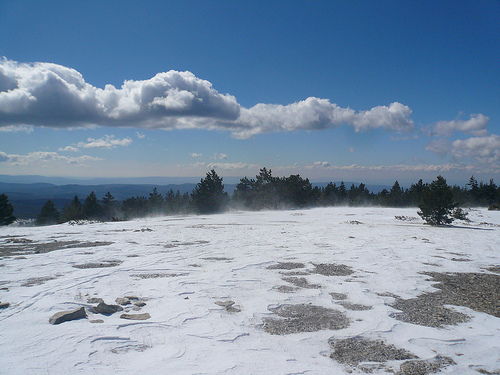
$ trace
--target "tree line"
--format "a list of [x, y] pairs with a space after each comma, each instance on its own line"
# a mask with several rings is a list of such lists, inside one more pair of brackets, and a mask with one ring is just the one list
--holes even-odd
[[[464, 187], [447, 185], [445, 179], [441, 177], [429, 184], [420, 180], [406, 189], [401, 187], [396, 180], [390, 190], [385, 189], [377, 193], [370, 192], [364, 183], [358, 185], [352, 184], [349, 188], [342, 182], [338, 184], [330, 182], [325, 187], [313, 186], [309, 179], [303, 178], [298, 174], [287, 177], [274, 177], [270, 169], [262, 168], [255, 178], [243, 177], [238, 184], [232, 196], [225, 192], [222, 178], [213, 170], [207, 173], [205, 178], [201, 179], [191, 194], [175, 192], [171, 189], [163, 196], [155, 187], [148, 197], [140, 196], [128, 198], [119, 203], [109, 191], [100, 201], [93, 191], [82, 202], [77, 195], [59, 211], [52, 200], [48, 200], [42, 208], [36, 220], [37, 224], [44, 225], [67, 222], [74, 220], [95, 220], [104, 221], [123, 220], [151, 216], [197, 213], [206, 214], [220, 212], [230, 208], [251, 210], [299, 208], [344, 205], [356, 206], [375, 205], [390, 207], [420, 207], [422, 213], [432, 211], [432, 207], [441, 204], [436, 197], [440, 195], [446, 196], [446, 204], [449, 209], [459, 206], [489, 206], [493, 208], [500, 208], [500, 188], [491, 180], [487, 183], [479, 182], [472, 176]], [[14, 221], [13, 208], [3, 193], [0, 197], [0, 225], [8, 225]], [[438, 224], [445, 223], [438, 219]]]

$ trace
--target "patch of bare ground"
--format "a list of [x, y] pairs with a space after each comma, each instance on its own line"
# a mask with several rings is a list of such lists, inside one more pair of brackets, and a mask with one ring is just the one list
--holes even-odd
[[83, 269], [99, 268], [103, 268], [112, 267], [120, 265], [123, 261], [113, 260], [109, 260], [111, 261], [106, 261], [95, 263], [88, 263], [76, 265], [73, 265], [74, 268]]
[[14, 239], [8, 240], [6, 244], [0, 246], [0, 257], [7, 257], [19, 255], [38, 254], [46, 253], [58, 250], [74, 248], [85, 248], [103, 246], [111, 245], [114, 242], [102, 242], [98, 241], [94, 242], [66, 241], [56, 241], [45, 243], [36, 243], [31, 240], [22, 238]]
[[321, 285], [315, 284], [310, 284], [306, 278], [302, 277], [283, 277], [282, 279], [285, 281], [290, 283], [296, 286], [301, 288], [312, 289], [317, 289], [321, 288]]
[[347, 276], [353, 274], [354, 272], [350, 267], [342, 264], [333, 264], [324, 263], [320, 264], [314, 264], [315, 268], [311, 273], [319, 274], [326, 276]]
[[386, 344], [381, 340], [369, 340], [362, 337], [351, 337], [353, 338], [341, 339], [330, 339], [329, 343], [333, 351], [330, 357], [336, 361], [343, 364], [353, 366], [358, 366], [362, 363], [367, 362], [376, 362], [381, 363], [394, 360], [399, 360], [416, 359], [418, 357], [403, 349], [397, 349], [395, 346]]
[[43, 284], [47, 281], [55, 279], [55, 277], [51, 277], [49, 275], [48, 277], [44, 277], [30, 278], [20, 285], [24, 287], [29, 287]]
[[343, 300], [347, 299], [347, 294], [343, 293], [341, 293], [331, 292], [330, 295], [331, 295], [333, 299], [338, 300]]
[[129, 276], [141, 279], [145, 279], [164, 278], [174, 277], [185, 276], [189, 274], [187, 273], [182, 273], [178, 274], [172, 273], [151, 273], [149, 274], [137, 274], [131, 275]]
[[433, 327], [456, 324], [470, 320], [467, 315], [448, 309], [444, 305], [464, 306], [476, 311], [487, 313], [500, 318], [500, 275], [473, 273], [454, 273], [450, 274], [433, 272], [424, 272], [438, 282], [434, 287], [441, 290], [433, 293], [425, 293], [416, 298], [406, 300], [398, 298], [392, 306], [403, 312], [392, 315], [398, 319], [410, 323]]
[[500, 266], [494, 266], [487, 268], [487, 270], [491, 272], [500, 274]]
[[281, 318], [264, 318], [263, 330], [271, 334], [282, 335], [304, 332], [313, 332], [321, 330], [340, 330], [348, 327], [350, 322], [346, 315], [339, 311], [319, 306], [304, 304], [291, 305], [291, 303], [268, 309]]
[[372, 306], [362, 305], [363, 304], [358, 304], [347, 302], [340, 302], [338, 303], [348, 310], [357, 311], [362, 311], [371, 310], [372, 308]]
[[290, 270], [299, 268], [303, 268], [306, 266], [302, 263], [296, 262], [278, 262], [277, 264], [271, 265], [266, 268], [272, 270], [278, 269], [283, 270]]

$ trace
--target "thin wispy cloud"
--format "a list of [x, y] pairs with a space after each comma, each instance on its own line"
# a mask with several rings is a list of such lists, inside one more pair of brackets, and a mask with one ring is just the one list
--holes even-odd
[[87, 155], [83, 155], [76, 157], [70, 157], [61, 155], [56, 152], [47, 152], [41, 151], [29, 153], [24, 155], [20, 154], [8, 154], [0, 151], [0, 162], [9, 164], [14, 165], [26, 165], [35, 163], [46, 163], [61, 162], [65, 164], [71, 164], [82, 165], [88, 162], [102, 161], [102, 159], [95, 157]]
[[129, 146], [133, 142], [131, 138], [116, 139], [113, 135], [106, 135], [106, 136], [98, 139], [88, 138], [86, 142], [80, 142], [76, 145], [80, 148], [91, 148], [112, 149], [119, 147], [117, 146], [125, 147]]

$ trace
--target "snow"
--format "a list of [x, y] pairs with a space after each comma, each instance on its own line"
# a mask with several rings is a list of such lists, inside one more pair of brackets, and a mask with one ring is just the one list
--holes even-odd
[[[478, 370], [493, 372], [500, 370], [500, 318], [461, 306], [449, 307], [472, 317], [468, 322], [435, 328], [408, 323], [395, 319], [390, 293], [406, 299], [437, 290], [431, 278], [421, 272], [460, 272], [491, 273], [487, 268], [500, 265], [500, 212], [477, 209], [470, 212], [471, 223], [459, 222], [450, 227], [429, 227], [417, 216], [414, 208], [407, 209], [334, 207], [303, 210], [256, 212], [231, 212], [219, 215], [162, 217], [121, 222], [39, 227], [0, 227], [0, 248], [14, 245], [12, 239], [28, 239], [38, 243], [52, 243], [56, 241], [111, 242], [102, 246], [72, 247], [44, 253], [15, 255], [0, 258], [0, 301], [11, 303], [8, 308], [0, 310], [0, 373], [5, 374], [300, 374], [339, 374], [362, 371], [332, 360], [328, 340], [360, 336], [372, 340], [381, 340], [427, 361], [437, 355], [452, 358], [455, 364], [441, 369], [442, 373], [479, 374]], [[312, 304], [343, 312], [352, 323], [346, 329], [271, 335], [262, 328], [264, 318], [281, 319], [269, 309], [283, 304]], [[137, 313], [150, 313], [151, 319], [138, 321], [120, 319], [120, 312], [107, 316], [90, 313], [89, 297], [99, 297], [109, 304], [123, 296], [138, 296], [147, 304]], [[312, 271], [319, 262], [348, 266], [355, 272], [348, 276], [298, 275], [321, 288], [299, 288], [296, 292], [282, 293], [277, 287], [290, 284], [282, 279], [287, 272]], [[82, 307], [87, 307], [88, 318], [51, 326], [48, 319], [57, 312]], [[280, 262], [302, 262], [306, 268], [288, 270], [267, 268]], [[77, 268], [73, 266], [120, 260], [119, 265], [99, 268]], [[242, 312], [229, 312], [214, 302], [231, 300]], [[349, 310], [341, 302], [372, 306], [370, 310]], [[345, 293], [348, 299], [342, 301], [333, 299], [330, 293]], [[385, 364], [391, 368], [399, 370], [399, 362]], [[375, 368], [373, 373], [387, 373], [385, 368]], [[412, 220], [398, 220], [394, 216], [404, 216]], [[101, 318], [104, 323], [90, 323]]]

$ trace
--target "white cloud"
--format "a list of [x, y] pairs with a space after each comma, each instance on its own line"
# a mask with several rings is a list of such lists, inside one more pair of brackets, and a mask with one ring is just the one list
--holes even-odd
[[212, 157], [212, 159], [219, 160], [224, 160], [228, 158], [227, 154], [221, 153], [215, 153]]
[[107, 135], [99, 139], [88, 138], [86, 142], [79, 142], [77, 146], [81, 148], [94, 148], [113, 149], [119, 146], [128, 147], [133, 141], [129, 137], [122, 139], [115, 139], [113, 134], [109, 136]]
[[488, 135], [487, 127], [489, 122], [489, 117], [485, 116], [481, 114], [472, 114], [469, 120], [440, 121], [433, 125], [431, 125], [428, 133], [432, 136], [451, 136], [455, 132], [460, 132], [469, 133], [476, 136], [484, 136]]
[[21, 125], [17, 125], [3, 126], [3, 128], [0, 124], [0, 132], [13, 132], [11, 133], [23, 132], [28, 134], [34, 131], [33, 126]]
[[145, 138], [145, 134], [139, 133], [141, 132], [136, 132], [136, 135], [138, 139], [143, 139]]
[[190, 156], [194, 158], [197, 158], [202, 156], [202, 154], [200, 153], [190, 153]]
[[67, 146], [64, 148], [59, 148], [58, 151], [74, 152], [78, 152], [80, 150], [76, 147], [72, 146]]
[[[226, 130], [231, 131], [236, 138], [247, 138], [256, 134], [302, 130], [319, 130], [339, 127], [346, 124], [354, 127], [357, 132], [373, 129], [401, 132], [413, 129], [414, 124], [410, 117], [412, 110], [401, 103], [393, 103], [388, 106], [378, 106], [366, 111], [356, 112], [349, 108], [343, 108], [327, 99], [312, 97], [287, 105], [281, 105], [260, 103], [249, 109], [241, 107], [234, 96], [220, 93], [213, 88], [211, 83], [196, 77], [190, 72], [169, 71], [157, 74], [149, 80], [126, 80], [119, 89], [110, 84], [101, 89], [86, 83], [82, 75], [74, 69], [51, 63], [24, 64], [4, 59], [0, 59], [0, 128], [19, 126], [40, 126], [66, 128], [97, 126], [111, 126], [144, 128]], [[143, 137], [140, 133], [136, 133], [139, 138]]]
[[305, 169], [311, 170], [321, 168], [325, 168], [334, 171], [382, 171], [405, 172], [447, 172], [453, 170], [464, 170], [464, 164], [453, 164], [431, 165], [419, 164], [421, 165], [392, 165], [366, 166], [355, 164], [344, 166], [331, 165], [326, 162], [316, 162], [312, 165], [306, 166]]
[[2, 76], [0, 91], [0, 126], [25, 125], [57, 127], [67, 128], [91, 125], [106, 126], [130, 126], [142, 128], [175, 128], [186, 124], [186, 120], [200, 118], [224, 120], [237, 120], [240, 108], [234, 96], [221, 94], [214, 90], [210, 82], [195, 77], [192, 73], [172, 71], [158, 74], [149, 80], [138, 81], [126, 80], [120, 89], [108, 84], [104, 89], [97, 88], [85, 82], [81, 74], [75, 70], [60, 65], [47, 63], [22, 64], [3, 58], [0, 62], [0, 72]]
[[483, 164], [491, 164], [500, 165], [500, 136], [492, 134], [493, 135], [482, 137], [474, 137], [463, 140], [457, 140], [451, 143], [451, 154], [456, 158], [468, 158], [473, 159]]
[[86, 155], [75, 157], [69, 157], [60, 155], [56, 152], [51, 152], [39, 151], [35, 152], [29, 153], [25, 155], [11, 154], [7, 154], [3, 152], [0, 152], [0, 162], [5, 162], [12, 165], [31, 165], [39, 163], [42, 164], [52, 164], [57, 163], [82, 165], [87, 162], [91, 162], [98, 161], [102, 160], [102, 159]]
[[361, 111], [355, 115], [352, 121], [352, 126], [354, 126], [356, 132], [360, 132], [380, 128], [390, 131], [402, 132], [414, 130], [414, 123], [410, 116], [412, 111], [409, 107], [395, 101], [388, 106], [377, 106], [368, 111]]

